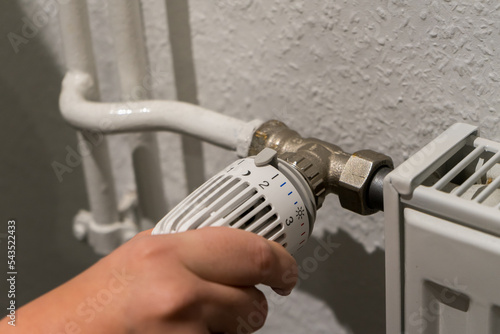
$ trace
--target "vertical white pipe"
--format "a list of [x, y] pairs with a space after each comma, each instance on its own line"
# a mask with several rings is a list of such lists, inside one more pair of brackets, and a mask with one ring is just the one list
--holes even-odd
[[[152, 97], [151, 86], [149, 82], [152, 76], [148, 72], [148, 62], [143, 30], [141, 9], [139, 0], [108, 0], [109, 16], [111, 26], [113, 33], [122, 91], [123, 101], [148, 100]], [[132, 157], [139, 203], [142, 215], [152, 222], [155, 223], [164, 216], [167, 211], [167, 207], [162, 182], [162, 176], [159, 158], [157, 139], [155, 133], [141, 133], [133, 135], [132, 147], [133, 153]]]
[[[187, 0], [166, 0], [167, 14], [168, 25], [176, 87], [177, 95], [177, 100], [194, 104], [198, 104], [197, 88], [191, 40], [191, 33], [189, 17], [189, 8]], [[204, 182], [204, 167], [203, 152], [201, 142], [197, 139], [187, 136], [182, 136], [182, 144], [184, 156], [184, 162], [188, 185], [189, 192], [193, 191]]]
[[[96, 132], [83, 134], [79, 131], [78, 136], [79, 145], [88, 147], [89, 153], [82, 155], [84, 173], [90, 208], [95, 222], [102, 225], [116, 223], [119, 219], [116, 198], [107, 142], [102, 133]], [[73, 0], [60, 3], [60, 14], [61, 28], [67, 66], [71, 70], [78, 70], [90, 74], [95, 83], [97, 82], [96, 71], [91, 38], [86, 0]], [[88, 97], [96, 101], [100, 99], [97, 83]], [[85, 137], [92, 137], [97, 140], [86, 142]]]

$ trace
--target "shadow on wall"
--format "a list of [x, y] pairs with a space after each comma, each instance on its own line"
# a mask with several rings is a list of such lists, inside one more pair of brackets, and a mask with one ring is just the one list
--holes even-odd
[[[335, 314], [340, 323], [355, 334], [385, 334], [385, 265], [384, 252], [379, 249], [372, 253], [367, 253], [364, 247], [344, 231], [340, 230], [335, 234], [326, 232], [321, 239], [311, 238], [297, 258], [297, 262], [301, 268], [301, 272], [306, 273], [309, 277], [301, 279], [299, 289], [325, 302]], [[321, 248], [321, 257], [326, 255], [325, 245], [330, 245], [332, 254], [323, 261], [317, 259], [318, 267], [314, 270], [313, 261], [315, 250]]]
[[[65, 162], [68, 147], [76, 149], [76, 134], [59, 115], [58, 98], [62, 76], [62, 71], [54, 63], [50, 55], [42, 43], [40, 36], [29, 37], [27, 44], [19, 44], [19, 52], [15, 53], [7, 35], [12, 32], [22, 36], [23, 18], [31, 19], [20, 9], [17, 1], [0, 1], [0, 123], [2, 127], [0, 134], [0, 234], [6, 233], [7, 219], [16, 219], [16, 234], [17, 286], [16, 303], [20, 306], [66, 281], [92, 264], [98, 259], [89, 247], [76, 241], [72, 234], [71, 221], [78, 208], [87, 207], [82, 169], [79, 165], [70, 173], [64, 174], [63, 182], [59, 182], [52, 168], [52, 161]], [[0, 276], [0, 291], [5, 291], [6, 270]], [[0, 316], [6, 314], [6, 298], [1, 297]], [[0, 253], [6, 254], [6, 239], [0, 239]], [[6, 256], [1, 256], [0, 267], [6, 268]]]

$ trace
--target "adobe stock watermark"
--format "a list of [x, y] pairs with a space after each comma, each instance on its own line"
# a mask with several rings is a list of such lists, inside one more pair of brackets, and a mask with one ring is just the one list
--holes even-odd
[[255, 0], [215, 0], [215, 5], [220, 9], [230, 9], [241, 10], [245, 10], [249, 8], [254, 4]]
[[417, 170], [421, 169], [424, 164], [432, 159], [438, 150], [442, 150], [444, 144], [448, 142], [450, 136], [445, 132], [444, 132], [409, 158], [398, 167], [392, 172], [400, 177], [405, 178], [410, 178]]
[[[310, 278], [311, 274], [317, 271], [321, 263], [327, 261], [341, 244], [336, 243], [332, 240], [332, 236], [328, 233], [326, 240], [318, 239], [319, 245], [314, 248], [312, 255], [305, 258], [298, 264], [298, 271], [288, 271], [283, 274], [282, 279], [284, 283], [291, 283], [297, 280], [295, 288], [298, 288], [302, 282]], [[249, 314], [247, 318], [237, 317], [238, 326], [237, 329], [237, 334], [244, 334], [253, 333], [254, 329], [262, 326], [268, 313], [279, 307], [282, 309], [286, 308], [290, 311], [294, 311], [290, 304], [286, 303], [286, 299], [276, 294], [271, 294], [267, 302], [260, 302], [254, 299], [253, 303], [255, 310]], [[301, 314], [296, 314], [297, 318]], [[295, 313], [300, 312], [297, 309]]]
[[82, 328], [82, 324], [89, 324], [96, 318], [97, 314], [104, 311], [108, 305], [112, 303], [116, 296], [123, 292], [126, 287], [135, 279], [135, 276], [126, 273], [124, 269], [120, 271], [113, 269], [111, 272], [112, 277], [110, 279], [106, 287], [96, 292], [94, 296], [88, 297], [78, 305], [75, 310], [76, 317], [65, 323], [63, 328], [56, 332], [52, 332], [49, 334], [78, 334], [83, 333]]
[[283, 122], [291, 121], [292, 116], [294, 112], [295, 111], [296, 112], [297, 110], [293, 110], [292, 103], [287, 100], [287, 101], [284, 102], [284, 106], [280, 108], [275, 108], [271, 109], [271, 114], [272, 118], [279, 120]]
[[104, 140], [104, 134], [101, 132], [95, 132], [84, 130], [79, 135], [80, 139], [77, 144], [77, 148], [75, 149], [69, 145], [65, 146], [66, 154], [64, 162], [54, 161], [51, 164], [53, 170], [59, 182], [63, 182], [63, 178], [64, 174], [73, 172], [77, 167], [81, 166], [84, 157], [89, 156], [95, 148], [102, 144]]
[[[43, 28], [49, 24], [51, 20], [57, 16], [59, 11], [59, 6], [67, 4], [74, 0], [45, 0], [32, 15], [21, 17], [20, 28], [16, 33], [12, 31], [7, 34], [7, 38], [9, 41], [13, 50], [16, 54], [20, 52], [22, 46], [27, 44], [36, 37]], [[96, 3], [105, 3], [105, 1], [100, 1]]]
[[462, 294], [468, 287], [460, 284], [456, 276], [452, 281], [445, 280], [443, 286], [430, 282], [425, 283], [427, 291], [432, 295], [432, 298], [427, 305], [420, 306], [419, 310], [416, 311], [409, 315], [407, 326], [415, 328], [420, 333], [425, 332], [428, 327], [434, 324], [436, 325], [439, 318], [442, 314], [444, 309], [441, 305], [452, 305], [450, 306], [458, 309], [465, 308], [461, 310], [465, 312], [468, 307], [469, 298]]

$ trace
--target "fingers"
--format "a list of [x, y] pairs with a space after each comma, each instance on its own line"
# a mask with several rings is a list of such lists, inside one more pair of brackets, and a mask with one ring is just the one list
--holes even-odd
[[240, 334], [252, 333], [259, 329], [264, 325], [268, 311], [268, 305], [265, 296], [261, 291], [254, 287], [242, 287], [242, 288], [227, 286], [211, 282], [207, 282], [208, 286], [204, 290], [206, 293], [206, 306], [203, 312], [203, 317], [210, 332], [213, 333], [236, 333]]
[[297, 266], [295, 260], [281, 245], [249, 232], [223, 227], [211, 227], [183, 233], [180, 248], [184, 242], [186, 251], [180, 255], [185, 265], [193, 272], [206, 280], [228, 285], [241, 286], [251, 286], [259, 284], [265, 284], [275, 289], [278, 293], [287, 294], [292, 290], [297, 280]]
[[187, 268], [203, 279], [221, 284], [237, 286], [251, 286], [259, 284], [264, 284], [270, 286], [277, 292], [284, 295], [289, 294], [296, 283], [298, 270], [295, 260], [281, 245], [249, 232], [225, 227], [210, 227], [178, 234], [178, 241], [179, 256]]
[[144, 237], [150, 236], [152, 232], [153, 229], [147, 229], [149, 230], [145, 230], [138, 233], [132, 238], [134, 239], [140, 239]]

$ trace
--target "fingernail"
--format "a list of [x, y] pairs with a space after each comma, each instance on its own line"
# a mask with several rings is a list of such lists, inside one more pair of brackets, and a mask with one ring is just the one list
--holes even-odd
[[278, 294], [282, 296], [286, 296], [290, 295], [291, 291], [291, 290], [286, 291], [282, 289], [277, 288], [273, 288], [274, 291]]

